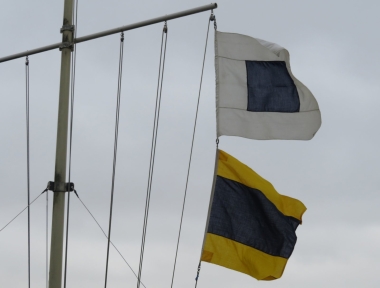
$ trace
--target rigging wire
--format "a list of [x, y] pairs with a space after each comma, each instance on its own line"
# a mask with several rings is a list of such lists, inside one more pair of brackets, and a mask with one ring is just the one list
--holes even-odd
[[151, 150], [148, 179], [145, 207], [143, 227], [140, 256], [138, 276], [137, 283], [137, 288], [141, 287], [140, 286], [142, 269], [145, 246], [146, 233], [148, 220], [151, 191], [153, 174], [156, 148], [158, 127], [161, 101], [163, 80], [165, 63], [167, 42], [167, 22], [165, 21], [162, 33], [160, 53], [159, 69], [157, 85], [157, 90], [155, 108], [154, 123], [153, 128]]
[[[100, 229], [106, 238], [109, 240], [109, 239], [106, 233], [99, 223], [96, 219], [95, 217], [89, 209], [84, 203], [78, 195], [77, 193], [77, 197], [87, 211]], [[123, 261], [124, 261], [135, 276], [137, 279], [137, 275], [134, 271], [130, 265], [126, 260], [125, 258], [111, 240], [110, 241], [111, 245], [112, 245], [119, 255], [122, 257]], [[142, 286], [146, 288], [146, 286], [141, 282]]]
[[46, 288], [48, 288], [48, 258], [49, 254], [48, 251], [48, 231], [49, 233], [48, 226], [48, 219], [49, 221], [48, 214], [48, 207], [49, 209], [48, 200], [48, 191], [46, 191], [46, 253], [46, 276], [45, 274], [46, 280]]
[[112, 180], [111, 193], [110, 211], [109, 220], [108, 240], [107, 249], [106, 263], [105, 280], [105, 288], [107, 287], [108, 268], [109, 258], [109, 251], [111, 235], [112, 214], [113, 208], [113, 203], [114, 189], [115, 177], [116, 167], [117, 153], [118, 135], [119, 121], [120, 107], [121, 85], [122, 75], [123, 61], [124, 39], [124, 34], [125, 33], [121, 32], [120, 37], [120, 42], [119, 65], [118, 83], [117, 94], [116, 116], [115, 127], [114, 151], [113, 166]]
[[[217, 25], [216, 18], [213, 12], [213, 10], [211, 10], [211, 13], [209, 21], [209, 25], [212, 20], [214, 23], [214, 28], [216, 34], [217, 29]], [[195, 288], [197, 288], [198, 281], [201, 268], [201, 260], [199, 260], [199, 263], [197, 269], [197, 274], [195, 280]], [[219, 138], [217, 138], [216, 141], [216, 149], [218, 149], [219, 142]], [[209, 28], [209, 26], [208, 25], [208, 29], [206, 41], [206, 46], [207, 48], [207, 43]], [[203, 76], [203, 67], [202, 69], [202, 74]], [[201, 78], [201, 84], [202, 82], [202, 77]], [[205, 52], [206, 54], [206, 50], [205, 48]], [[202, 249], [203, 251], [203, 247], [202, 245]], [[204, 61], [203, 64], [204, 66]], [[210, 204], [211, 206], [211, 201]], [[207, 223], [206, 224], [207, 226]]]
[[3, 227], [0, 229], [0, 233], [1, 232], [9, 225], [20, 215], [29, 207], [43, 194], [46, 190], [45, 190], [35, 198], [33, 199], [35, 200], [31, 201], [29, 205], [28, 205], [24, 208], [13, 218]]
[[208, 21], [208, 26], [206, 36], [206, 40], [203, 59], [201, 75], [200, 84], [197, 103], [193, 130], [191, 147], [190, 152], [189, 161], [186, 180], [185, 189], [182, 208], [180, 223], [177, 242], [176, 249], [174, 264], [171, 283], [171, 287], [173, 287], [173, 285], [177, 260], [179, 244], [181, 233], [181, 231], [186, 200], [188, 185], [192, 156], [194, 143], [196, 127], [197, 125], [197, 119], [198, 115], [199, 107], [201, 92], [203, 78], [205, 61], [207, 48], [208, 38], [209, 34], [210, 22], [213, 21], [213, 14], [212, 12]]
[[[71, 59], [71, 85], [70, 114], [70, 122], [69, 149], [68, 182], [71, 183], [71, 167], [72, 145], [72, 135], [73, 125], [74, 103], [75, 82], [76, 60], [76, 44], [74, 41], [73, 48], [74, 50]], [[66, 230], [65, 251], [64, 284], [64, 288], [66, 288], [67, 278], [67, 268], [68, 246], [69, 226], [69, 222], [70, 200], [70, 191], [67, 194], [67, 201], [66, 224]], [[75, 8], [72, 12], [72, 17], [74, 20], [74, 32], [73, 39], [76, 39], [77, 31], [77, 26], [78, 4], [78, 0], [75, 0]], [[75, 14], [75, 19], [74, 17]]]
[[29, 130], [29, 77], [29, 60], [27, 55], [26, 57], [25, 67], [26, 85], [26, 122], [27, 154], [27, 197], [28, 207], [27, 205], [28, 211], [28, 287], [30, 288], [31, 283], [30, 282], [30, 151]]

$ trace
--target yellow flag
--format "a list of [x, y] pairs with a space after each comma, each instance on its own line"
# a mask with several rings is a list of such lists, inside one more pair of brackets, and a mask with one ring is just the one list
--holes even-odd
[[295, 231], [302, 220], [302, 216], [306, 209], [303, 203], [296, 199], [279, 194], [269, 182], [264, 179], [251, 169], [224, 151], [219, 150], [217, 171], [208, 223], [201, 260], [207, 262], [223, 266], [249, 275], [259, 280], [273, 280], [281, 277], [287, 262], [293, 251], [297, 238]]

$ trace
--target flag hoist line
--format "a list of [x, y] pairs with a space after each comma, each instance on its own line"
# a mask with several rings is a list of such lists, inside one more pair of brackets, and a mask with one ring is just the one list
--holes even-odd
[[[214, 28], [216, 31], [216, 19], [212, 9], [211, 14], [208, 20], [205, 45], [203, 58], [201, 74], [197, 102], [195, 117], [193, 129], [192, 140], [191, 144], [189, 160], [187, 172], [185, 188], [183, 201], [180, 222], [178, 236], [176, 247], [176, 250], [174, 263], [171, 282], [171, 288], [173, 287], [175, 272], [177, 260], [179, 244], [181, 233], [183, 218], [185, 206], [188, 187], [189, 178], [193, 151], [198, 115], [200, 99], [203, 80], [204, 68], [206, 56], [208, 40], [209, 34], [210, 22], [214, 22]], [[197, 280], [199, 275], [200, 267], [199, 265], [198, 271], [195, 285], [197, 285]]]
[[113, 206], [113, 202], [115, 182], [116, 163], [117, 157], [118, 131], [119, 127], [120, 104], [121, 96], [121, 90], [122, 74], [123, 66], [124, 44], [124, 33], [122, 32], [120, 36], [120, 41], [119, 64], [118, 77], [117, 98], [116, 111], [115, 130], [114, 147], [113, 168], [112, 177], [111, 194], [110, 209], [109, 222], [109, 226], [107, 238], [108, 238], [107, 247], [106, 265], [105, 274], [105, 288], [107, 287], [108, 272], [109, 254], [110, 243], [111, 233], [112, 218]]
[[137, 279], [137, 288], [141, 287], [140, 286], [145, 246], [146, 233], [148, 221], [151, 192], [155, 158], [156, 147], [158, 132], [158, 128], [160, 112], [162, 92], [163, 79], [164, 73], [166, 54], [167, 41], [168, 33], [167, 23], [166, 20], [162, 32], [159, 66], [157, 85], [154, 120], [152, 136], [151, 144], [150, 159], [147, 188], [144, 215], [143, 228], [141, 244], [140, 253], [139, 267]]
[[27, 55], [25, 65], [26, 87], [26, 131], [27, 153], [27, 191], [28, 213], [28, 287], [30, 288], [31, 284], [30, 279], [30, 224], [30, 140], [29, 142], [30, 136], [29, 115], [29, 106], [30, 108], [29, 101], [29, 60]]
[[[75, 28], [73, 24], [74, 10], [73, 0], [64, 0], [64, 6], [63, 25], [61, 29], [62, 37], [62, 42], [57, 43], [0, 58], [0, 63], [35, 54], [59, 48], [61, 52], [61, 68], [60, 79], [59, 102], [57, 132], [56, 155], [55, 171], [54, 182], [50, 182], [54, 185], [53, 192], [71, 192], [70, 183], [66, 183], [67, 141], [68, 133], [70, 82], [72, 54], [74, 44], [79, 43], [114, 34], [182, 17], [218, 8], [216, 3], [215, 3], [151, 19], [109, 30], [77, 38], [73, 36]], [[64, 230], [65, 202], [65, 193], [54, 193], [52, 220], [49, 283], [49, 288], [61, 288], [62, 282], [63, 248]]]

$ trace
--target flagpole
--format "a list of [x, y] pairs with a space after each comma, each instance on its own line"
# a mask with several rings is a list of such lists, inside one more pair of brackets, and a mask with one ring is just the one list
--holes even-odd
[[51, 238], [50, 268], [49, 273], [49, 288], [61, 288], [62, 282], [63, 243], [64, 235], [65, 195], [67, 148], [68, 124], [69, 101], [70, 81], [71, 55], [72, 51], [70, 45], [65, 45], [73, 42], [73, 28], [72, 24], [73, 8], [73, 0], [64, 0], [64, 6], [63, 25], [61, 30], [62, 34], [61, 59], [61, 67], [60, 82], [58, 115], [57, 134], [56, 155], [54, 184], [54, 192]]

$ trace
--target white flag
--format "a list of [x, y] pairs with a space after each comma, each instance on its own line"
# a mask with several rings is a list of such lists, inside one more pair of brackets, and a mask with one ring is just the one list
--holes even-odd
[[298, 140], [311, 140], [321, 125], [321, 116], [317, 101], [307, 87], [293, 76], [290, 67], [288, 51], [279, 45], [239, 34], [231, 33], [215, 32], [215, 39], [216, 98], [217, 133], [218, 137], [222, 135], [236, 136], [261, 140], [277, 139]]

